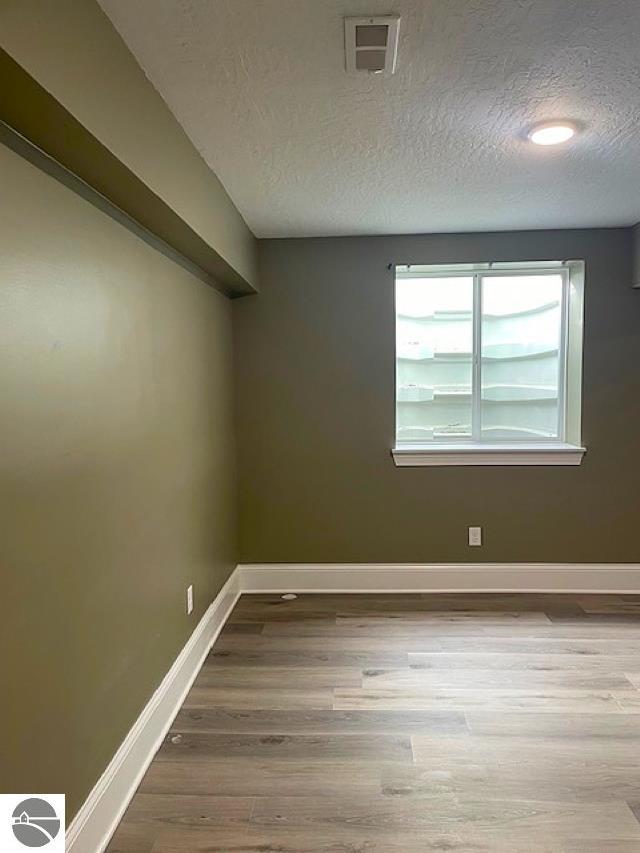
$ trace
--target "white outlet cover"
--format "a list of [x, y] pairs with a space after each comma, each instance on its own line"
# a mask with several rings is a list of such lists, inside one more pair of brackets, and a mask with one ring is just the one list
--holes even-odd
[[468, 542], [469, 546], [482, 546], [482, 527], [468, 527]]
[[193, 596], [193, 585], [189, 585], [187, 589], [187, 613], [188, 615], [192, 613], [194, 607]]

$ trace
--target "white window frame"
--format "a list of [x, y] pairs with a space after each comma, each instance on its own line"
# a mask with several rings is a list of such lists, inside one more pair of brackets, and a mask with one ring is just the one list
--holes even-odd
[[[392, 452], [396, 466], [497, 465], [579, 465], [586, 451], [581, 442], [581, 406], [584, 284], [584, 262], [579, 260], [561, 261], [435, 265], [404, 265], [395, 267], [394, 286], [398, 278], [439, 278], [468, 276], [473, 278], [473, 389], [479, 389], [481, 376], [482, 296], [481, 278], [521, 275], [561, 274], [563, 282], [561, 309], [561, 335], [559, 351], [559, 437], [534, 442], [524, 439], [495, 442], [481, 441], [477, 431], [480, 424], [479, 409], [481, 402], [480, 393], [472, 393], [472, 438], [464, 441], [454, 437], [436, 442], [396, 442]], [[394, 396], [397, 435], [397, 387]], [[396, 377], [397, 383], [397, 353], [395, 353]]]

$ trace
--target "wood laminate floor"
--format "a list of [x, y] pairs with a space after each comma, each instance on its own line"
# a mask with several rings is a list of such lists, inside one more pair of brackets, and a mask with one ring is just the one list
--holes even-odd
[[211, 652], [108, 848], [109, 853], [423, 853], [640, 853], [640, 595], [415, 595], [304, 595], [287, 603], [275, 595], [243, 595]]

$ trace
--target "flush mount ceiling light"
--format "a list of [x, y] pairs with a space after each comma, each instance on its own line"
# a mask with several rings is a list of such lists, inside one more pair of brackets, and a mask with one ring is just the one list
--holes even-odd
[[540, 123], [535, 125], [529, 130], [527, 135], [529, 140], [537, 145], [548, 146], [560, 144], [566, 142], [574, 136], [576, 132], [576, 127], [572, 123], [564, 121], [556, 121]]

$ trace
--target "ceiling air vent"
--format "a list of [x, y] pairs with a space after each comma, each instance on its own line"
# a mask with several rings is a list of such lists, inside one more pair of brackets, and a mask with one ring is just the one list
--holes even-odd
[[345, 32], [346, 68], [348, 72], [361, 71], [378, 74], [392, 74], [395, 70], [397, 52], [400, 17], [389, 16], [355, 17], [345, 17]]

